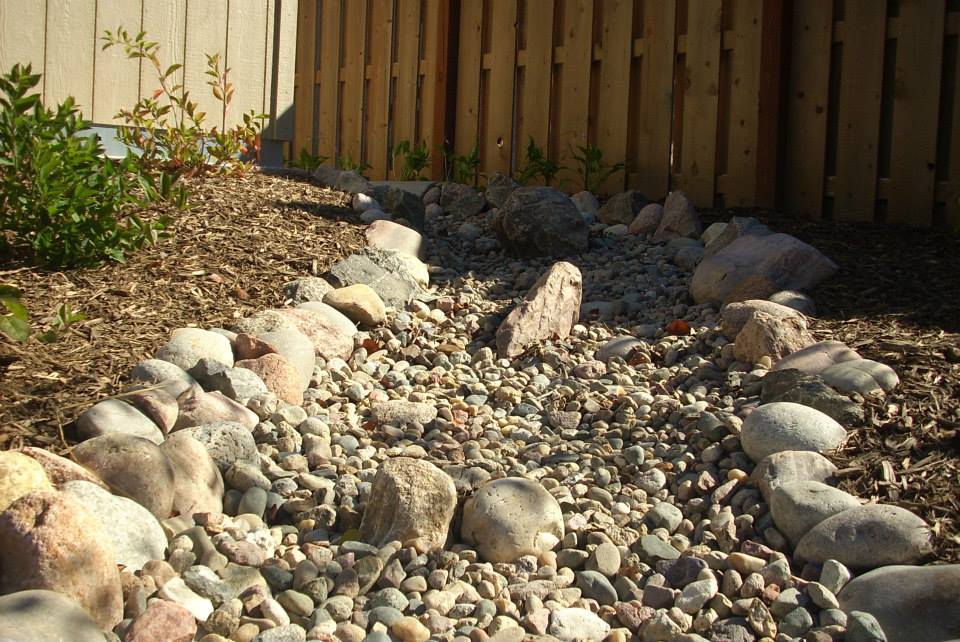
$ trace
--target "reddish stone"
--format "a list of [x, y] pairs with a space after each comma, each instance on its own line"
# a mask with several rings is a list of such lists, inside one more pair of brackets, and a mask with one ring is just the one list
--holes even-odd
[[255, 359], [240, 360], [235, 366], [250, 369], [262, 379], [269, 390], [276, 394], [278, 398], [290, 404], [300, 406], [303, 402], [303, 391], [298, 371], [289, 361], [279, 354], [269, 353]]
[[189, 642], [194, 639], [197, 632], [197, 624], [193, 615], [185, 608], [172, 602], [158, 599], [151, 601], [146, 611], [133, 622], [124, 637], [124, 642]]

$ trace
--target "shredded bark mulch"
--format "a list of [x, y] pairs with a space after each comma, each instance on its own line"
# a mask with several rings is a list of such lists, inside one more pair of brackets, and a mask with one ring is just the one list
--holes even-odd
[[212, 327], [282, 303], [282, 284], [300, 276], [321, 274], [334, 262], [364, 246], [362, 231], [345, 195], [296, 178], [272, 176], [254, 172], [240, 178], [211, 178], [192, 182], [189, 211], [161, 210], [145, 213], [145, 219], [164, 213], [172, 217], [172, 237], [130, 255], [124, 265], [112, 262], [93, 268], [54, 272], [31, 266], [25, 257], [0, 257], [0, 282], [12, 283], [22, 290], [35, 336], [50, 326], [46, 321], [62, 302], [86, 316], [53, 343], [45, 344], [32, 337], [26, 344], [14, 344], [0, 338], [0, 450], [35, 444], [61, 453], [66, 447], [62, 429], [95, 400], [121, 392], [120, 379], [138, 362], [153, 355], [175, 328], [187, 326]]

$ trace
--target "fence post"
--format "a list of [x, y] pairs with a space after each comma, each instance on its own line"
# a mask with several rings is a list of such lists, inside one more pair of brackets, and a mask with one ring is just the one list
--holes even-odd
[[315, 69], [317, 38], [316, 32], [318, 0], [299, 0], [297, 32], [295, 91], [294, 107], [295, 111], [293, 144], [290, 155], [295, 159], [304, 148], [308, 153], [314, 153], [314, 141], [313, 130], [315, 118], [314, 107], [314, 97], [316, 88]]

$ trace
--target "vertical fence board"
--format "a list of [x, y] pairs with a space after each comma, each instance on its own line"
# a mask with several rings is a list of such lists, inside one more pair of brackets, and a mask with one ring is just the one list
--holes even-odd
[[430, 154], [430, 173], [435, 177], [441, 177], [443, 170], [443, 146], [453, 142], [445, 140], [447, 128], [447, 97], [449, 42], [449, 31], [457, 28], [450, 21], [450, 0], [426, 0], [423, 32], [422, 36], [426, 67], [422, 88], [421, 108], [419, 128], [421, 140], [426, 144]]
[[460, 155], [468, 154], [476, 142], [479, 132], [480, 77], [482, 60], [482, 40], [483, 2], [476, 0], [461, 5], [460, 22], [456, 111], [455, 152]]
[[948, 156], [948, 173], [946, 177], [946, 189], [944, 194], [945, 210], [945, 218], [944, 223], [947, 229], [956, 232], [960, 232], [960, 50], [955, 55], [959, 57], [954, 64], [952, 84], [953, 92], [952, 111], [950, 117], [951, 126]]
[[634, 179], [631, 185], [652, 198], [658, 198], [665, 195], [669, 189], [671, 144], [671, 130], [673, 115], [673, 83], [675, 56], [676, 0], [665, 0], [653, 2], [646, 0], [643, 6], [643, 51], [641, 65], [639, 112], [636, 116], [637, 156], [633, 161]]
[[[633, 0], [609, 0], [602, 4], [601, 35], [602, 59], [598, 70], [599, 76], [596, 124], [596, 144], [601, 151], [606, 162], [612, 164], [626, 161], [628, 136], [627, 132], [632, 50]], [[609, 177], [600, 187], [603, 193], [622, 192], [625, 180], [625, 170]]]
[[560, 77], [558, 130], [554, 135], [558, 161], [567, 170], [560, 173], [559, 178], [576, 182], [574, 155], [577, 146], [588, 144], [587, 133], [589, 116], [592, 52], [593, 0], [564, 0], [564, 11], [563, 39], [564, 57]]
[[[894, 104], [891, 142], [890, 189], [888, 204], [888, 221], [918, 226], [929, 226], [932, 220], [941, 61], [941, 35], [944, 29], [944, 3], [925, 0], [901, 0], [896, 55]], [[931, 52], [930, 45], [931, 33], [936, 39], [937, 47]]]
[[120, 109], [131, 109], [139, 99], [140, 60], [128, 58], [122, 46], [116, 46], [104, 51], [100, 39], [106, 30], [114, 32], [121, 26], [133, 36], [140, 31], [142, 5], [140, 1], [132, 2], [128, 0], [97, 0], [97, 12], [94, 49], [94, 92], [92, 121], [103, 124], [112, 123], [120, 124], [124, 120], [114, 118]]
[[682, 162], [682, 178], [685, 191], [696, 205], [702, 207], [711, 207], [714, 201], [716, 153], [716, 135], [718, 123], [718, 94], [721, 39], [721, 0], [701, 0], [689, 4], [683, 119]]
[[[143, 8], [142, 28], [146, 33], [147, 39], [159, 43], [159, 59], [164, 69], [171, 64], [183, 62], [185, 44], [186, 10], [186, 0], [145, 0]], [[145, 60], [141, 66], [140, 87], [141, 97], [151, 95], [159, 86], [156, 69]], [[172, 76], [172, 83], [183, 83], [183, 68]]]
[[207, 81], [212, 79], [205, 74], [207, 67], [206, 54], [219, 54], [221, 70], [226, 63], [227, 49], [227, 29], [228, 19], [226, 2], [198, 2], [194, 0], [188, 3], [186, 18], [186, 54], [184, 74], [185, 87], [190, 93], [191, 99], [197, 102], [199, 110], [206, 113], [206, 125], [223, 128], [223, 104], [213, 96], [212, 88], [207, 85]]
[[49, 0], [47, 7], [46, 77], [44, 99], [48, 106], [53, 106], [72, 96], [86, 119], [92, 117], [93, 97], [94, 58], [95, 10], [95, 0]]
[[227, 79], [233, 84], [235, 93], [225, 115], [225, 126], [230, 127], [242, 122], [242, 114], [252, 109], [259, 113], [263, 108], [264, 85], [263, 67], [265, 58], [265, 42], [264, 25], [266, 21], [266, 3], [262, 2], [249, 3], [233, 1], [229, 3], [229, 25], [227, 43], [227, 62], [231, 72]]
[[416, 142], [417, 106], [417, 93], [419, 81], [419, 58], [420, 4], [420, 0], [397, 0], [397, 32], [398, 36], [397, 47], [398, 74], [396, 85], [396, 99], [393, 119], [394, 145], [406, 139], [412, 144]]
[[[294, 109], [294, 133], [291, 153], [296, 159], [302, 151], [314, 153], [314, 136], [313, 131], [315, 120], [320, 119], [321, 127], [323, 123], [322, 111], [315, 110], [315, 98], [317, 86], [315, 63], [318, 35], [316, 27], [318, 5], [317, 0], [298, 0], [297, 27], [297, 40]], [[323, 69], [329, 69], [332, 65], [326, 64]], [[320, 45], [324, 44], [321, 38]]]
[[517, 0], [488, 0], [491, 4], [491, 48], [487, 108], [484, 115], [485, 124], [482, 128], [482, 159], [484, 172], [489, 175], [496, 171], [509, 175], [511, 170], [513, 113], [514, 103], [514, 82], [516, 70], [516, 36]]
[[275, 81], [273, 70], [275, 25], [277, 4], [280, 0], [266, 0], [265, 24], [260, 26], [264, 34], [264, 53], [261, 71], [263, 78], [262, 104], [260, 111], [269, 117], [264, 124], [264, 135], [268, 134], [268, 127], [272, 127], [273, 112], [272, 107], [272, 99], [275, 89], [274, 85]]
[[[323, 0], [320, 27], [320, 50], [319, 115], [317, 125], [317, 154], [326, 157], [331, 161], [335, 161], [338, 155], [340, 90], [340, 63], [342, 12], [343, 6], [340, 0]], [[313, 69], [313, 59], [311, 59], [311, 69]]]
[[789, 86], [786, 158], [785, 203], [788, 212], [802, 216], [819, 218], [822, 212], [829, 75], [832, 32], [832, 2], [796, 2], [793, 6], [792, 54]]
[[[277, 29], [278, 41], [273, 45], [277, 58], [275, 66], [276, 70], [273, 110], [272, 116], [274, 120], [269, 135], [274, 139], [293, 140], [293, 121], [297, 40], [297, 17], [298, 5], [297, 0], [276, 0], [281, 8], [277, 17], [279, 24]], [[311, 76], [310, 81], [312, 86], [315, 79]]]
[[374, 180], [382, 180], [387, 177], [388, 159], [388, 135], [391, 47], [393, 24], [393, 0], [372, 0], [370, 15], [371, 33], [369, 43], [369, 59], [372, 72], [368, 85], [366, 139], [366, 158], [371, 167], [367, 175]]
[[554, 0], [526, 0], [525, 38], [525, 62], [518, 123], [519, 129], [517, 138], [518, 152], [518, 162], [522, 163], [525, 157], [525, 150], [531, 138], [541, 149], [547, 149], [550, 118], [551, 85], [553, 52], [553, 30]]
[[842, 66], [838, 110], [836, 177], [834, 183], [834, 219], [848, 221], [868, 221], [874, 218], [878, 172], [878, 142], [880, 127], [883, 63], [886, 27], [886, 12], [878, 9], [876, 0], [846, 0], [842, 52]]
[[46, 0], [21, 0], [15, 4], [7, 2], [0, 2], [0, 68], [4, 73], [9, 70], [16, 64], [32, 64], [32, 73], [41, 75], [40, 81], [35, 89], [37, 93], [44, 94], [44, 79], [43, 74], [45, 61], [46, 33]]
[[753, 206], [756, 202], [757, 184], [757, 159], [759, 136], [759, 113], [762, 21], [764, 0], [732, 0], [731, 5], [734, 42], [730, 58], [730, 95], [728, 155], [726, 169], [729, 178], [724, 195], [724, 204], [729, 207]]

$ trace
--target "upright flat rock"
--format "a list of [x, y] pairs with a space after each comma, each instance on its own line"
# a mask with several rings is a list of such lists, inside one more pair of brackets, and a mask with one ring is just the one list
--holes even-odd
[[871, 571], [850, 581], [838, 595], [841, 609], [845, 612], [858, 611], [869, 613], [876, 617], [889, 641], [938, 642], [960, 639], [960, 564], [939, 566], [888, 566]]
[[532, 346], [553, 337], [563, 338], [568, 336], [579, 315], [582, 290], [582, 277], [578, 267], [566, 262], [560, 262], [553, 265], [534, 285], [525, 298], [507, 317], [497, 330], [496, 341], [500, 356], [511, 358], [522, 353]]
[[836, 272], [837, 265], [813, 247], [788, 234], [777, 233], [761, 236], [749, 234], [738, 238], [713, 255], [707, 254], [697, 267], [691, 280], [690, 291], [693, 298], [697, 303], [720, 304], [751, 299], [764, 299], [781, 290], [788, 289], [809, 290]]
[[685, 237], [698, 238], [702, 231], [701, 225], [695, 208], [682, 191], [673, 191], [665, 199], [663, 215], [656, 231], [651, 239], [654, 244], [668, 241], [672, 239]]

